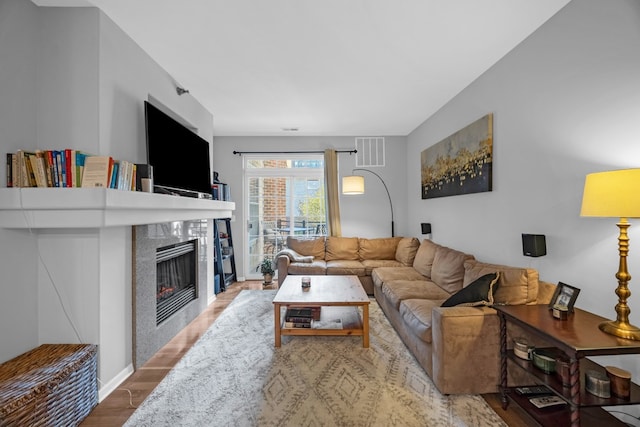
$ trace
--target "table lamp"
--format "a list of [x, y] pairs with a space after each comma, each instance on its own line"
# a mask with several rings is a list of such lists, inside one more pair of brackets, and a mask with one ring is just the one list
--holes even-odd
[[604, 332], [619, 337], [632, 340], [640, 340], [640, 329], [630, 324], [629, 319], [630, 309], [627, 304], [627, 300], [631, 293], [628, 288], [628, 283], [631, 278], [627, 268], [627, 257], [629, 249], [629, 240], [627, 231], [630, 226], [627, 218], [640, 218], [640, 169], [628, 169], [588, 174], [585, 181], [581, 212], [581, 216], [600, 217], [615, 217], [621, 220], [616, 224], [619, 228], [619, 269], [615, 276], [618, 280], [618, 286], [615, 292], [619, 298], [618, 303], [615, 307], [617, 315], [616, 320], [602, 323], [598, 327]]

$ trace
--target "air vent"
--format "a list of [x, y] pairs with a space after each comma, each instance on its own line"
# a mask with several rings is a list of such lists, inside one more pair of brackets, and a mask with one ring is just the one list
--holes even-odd
[[356, 167], [381, 167], [385, 166], [385, 141], [384, 137], [355, 137], [355, 147], [357, 151], [356, 156]]

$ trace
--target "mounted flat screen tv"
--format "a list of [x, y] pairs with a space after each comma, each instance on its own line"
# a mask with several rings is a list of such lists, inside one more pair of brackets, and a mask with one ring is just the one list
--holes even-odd
[[154, 192], [174, 194], [192, 197], [205, 198], [211, 198], [211, 182], [209, 154], [209, 143], [194, 132], [160, 110], [149, 102], [145, 101], [146, 142], [147, 146], [147, 163], [153, 167]]

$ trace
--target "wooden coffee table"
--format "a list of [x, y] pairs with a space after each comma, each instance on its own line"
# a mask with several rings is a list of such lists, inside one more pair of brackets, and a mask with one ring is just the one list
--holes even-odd
[[[273, 301], [274, 307], [275, 329], [275, 347], [281, 347], [281, 335], [330, 336], [362, 336], [363, 347], [369, 348], [369, 307], [370, 301], [357, 276], [305, 276], [311, 278], [311, 286], [308, 292], [302, 291], [301, 282], [302, 276], [288, 275], [280, 287]], [[288, 328], [284, 327], [283, 307], [321, 307], [321, 321], [329, 321], [338, 318], [342, 319], [342, 329]], [[362, 308], [361, 316], [358, 307]]]

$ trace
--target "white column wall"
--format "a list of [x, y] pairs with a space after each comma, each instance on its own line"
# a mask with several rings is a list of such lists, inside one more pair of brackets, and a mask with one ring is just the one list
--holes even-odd
[[[0, 124], [3, 130], [0, 142], [4, 152], [14, 152], [19, 149], [76, 149], [140, 163], [146, 162], [146, 149], [143, 101], [153, 97], [198, 128], [199, 135], [212, 141], [213, 117], [192, 95], [178, 97], [173, 79], [107, 17], [96, 8], [42, 8], [24, 0], [5, 0], [0, 2], [0, 23], [3, 33], [0, 43], [0, 57], [9, 59], [0, 63]], [[0, 244], [3, 254], [0, 265], [4, 274], [0, 284], [3, 294], [0, 304], [0, 361], [7, 360], [44, 342], [89, 342], [99, 345], [99, 373], [102, 397], [118, 384], [131, 370], [132, 352], [131, 287], [132, 279], [130, 226], [104, 229], [19, 231], [0, 229]], [[64, 311], [51, 282], [55, 283], [65, 307]], [[79, 331], [80, 339], [73, 330], [72, 322]], [[207, 289], [213, 289], [213, 275], [211, 281]], [[44, 266], [51, 270], [51, 279]], [[40, 255], [46, 264], [38, 262]]]

